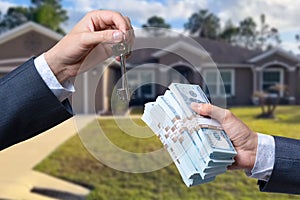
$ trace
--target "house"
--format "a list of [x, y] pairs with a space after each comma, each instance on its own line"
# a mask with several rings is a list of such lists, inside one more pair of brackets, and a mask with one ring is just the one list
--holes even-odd
[[[265, 91], [275, 84], [285, 85], [287, 90], [279, 92], [283, 103], [294, 104], [300, 104], [300, 88], [296, 87], [300, 80], [300, 58], [291, 53], [279, 48], [271, 49], [266, 51], [250, 50], [225, 43], [202, 38], [191, 38], [180, 35], [179, 36], [157, 37], [136, 37], [131, 55], [127, 60], [127, 71], [128, 83], [133, 93], [133, 97], [128, 106], [141, 106], [147, 102], [155, 100], [157, 96], [163, 94], [171, 82], [177, 82], [197, 84], [201, 86], [214, 104], [221, 105], [240, 106], [253, 104], [252, 96], [257, 91]], [[76, 78], [74, 82], [76, 91], [72, 98], [72, 102], [75, 113], [95, 113], [104, 114], [117, 113], [128, 107], [127, 103], [119, 100], [116, 94], [117, 89], [121, 87], [121, 72], [119, 63], [114, 58], [109, 58], [92, 69]], [[7, 73], [33, 55], [38, 55], [53, 46], [62, 36], [35, 23], [29, 22], [0, 36], [0, 75]]]
[[[23, 24], [18, 27], [6, 32], [0, 36], [0, 77], [1, 77], [8, 73], [32, 57], [37, 56], [45, 52], [50, 48], [56, 44], [59, 40], [63, 38], [63, 35], [57, 33], [36, 23], [32, 22], [28, 22]], [[71, 98], [75, 114], [76, 113], [93, 113], [94, 107], [91, 106], [90, 99], [92, 98], [89, 98], [92, 87], [88, 86], [93, 84], [89, 83], [90, 82], [95, 83], [94, 76], [95, 71], [100, 70], [103, 68], [101, 64], [95, 67], [93, 71], [83, 74], [75, 79], [75, 86], [77, 90], [73, 96], [77, 98]]]
[[[255, 50], [251, 50], [232, 45], [219, 41], [215, 41], [203, 38], [190, 38], [183, 36], [176, 37], [166, 37], [156, 38], [152, 37], [136, 38], [134, 47], [131, 55], [127, 62], [128, 73], [127, 73], [129, 85], [134, 92], [134, 96], [130, 103], [131, 106], [140, 106], [147, 102], [155, 100], [157, 96], [163, 94], [171, 82], [191, 83], [200, 85], [211, 99], [212, 103], [222, 106], [232, 106], [253, 105], [253, 94], [258, 91], [268, 91], [270, 87], [278, 84], [287, 86], [285, 91], [280, 91], [281, 103], [292, 104], [300, 104], [300, 90], [298, 86], [300, 79], [300, 73], [299, 69], [300, 58], [291, 53], [279, 48], [276, 48], [265, 51]], [[120, 76], [118, 67], [115, 64], [108, 67], [108, 73], [113, 74], [108, 77], [119, 80]], [[116, 81], [110, 82], [108, 91], [112, 91]], [[107, 98], [115, 94], [109, 93]], [[107, 107], [112, 106], [115, 104], [107, 105]]]

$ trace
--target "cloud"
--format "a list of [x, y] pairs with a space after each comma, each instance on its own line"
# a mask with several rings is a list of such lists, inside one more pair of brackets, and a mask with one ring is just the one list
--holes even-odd
[[245, 0], [241, 1], [233, 1], [235, 3], [227, 4], [228, 2], [223, 1], [223, 5], [224, 10], [220, 11], [217, 15], [224, 21], [231, 18], [233, 22], [237, 23], [247, 17], [251, 17], [255, 20], [258, 25], [260, 21], [259, 16], [264, 13], [266, 17], [266, 23], [273, 27], [277, 28], [281, 31], [294, 30], [299, 29], [299, 21], [300, 15], [299, 8], [300, 0], [284, 0], [286, 1], [278, 0]]
[[16, 5], [10, 2], [6, 1], [0, 1], [0, 11], [2, 14], [6, 13], [6, 12], [9, 7], [16, 6]]
[[80, 11], [84, 13], [94, 9], [105, 9], [114, 10], [120, 12], [125, 15], [130, 17], [133, 21], [134, 25], [138, 26], [146, 22], [149, 17], [156, 15], [164, 18], [167, 23], [172, 22], [179, 20], [183, 20], [187, 21], [187, 18], [193, 13], [197, 11], [201, 8], [206, 8], [207, 6], [206, 0], [170, 0], [160, 1], [138, 0], [128, 0], [124, 1], [116, 0], [100, 0], [96, 1], [84, 0], [79, 0], [73, 2], [75, 8], [74, 11]]

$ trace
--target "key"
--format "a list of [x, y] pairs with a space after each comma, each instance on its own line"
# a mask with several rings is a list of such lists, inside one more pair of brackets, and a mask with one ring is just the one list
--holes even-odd
[[126, 56], [129, 52], [130, 50], [125, 42], [121, 42], [116, 44], [112, 47], [112, 51], [115, 56], [120, 56], [121, 71], [122, 79], [122, 88], [117, 89], [117, 94], [121, 100], [125, 102], [129, 102], [130, 100], [131, 93], [129, 88], [128, 87], [127, 77], [126, 70]]

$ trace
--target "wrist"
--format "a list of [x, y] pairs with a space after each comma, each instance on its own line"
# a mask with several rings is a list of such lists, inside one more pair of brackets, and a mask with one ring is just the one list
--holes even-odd
[[251, 177], [256, 178], [260, 180], [268, 181], [272, 173], [275, 160], [275, 144], [274, 139], [272, 136], [259, 133], [257, 133], [257, 140], [258, 138], [257, 149], [256, 158], [254, 166], [249, 170], [248, 171], [247, 175]]
[[258, 134], [256, 132], [252, 132], [251, 136], [249, 137], [252, 137], [248, 140], [249, 146], [249, 164], [246, 169], [248, 170], [252, 170], [255, 165], [256, 161], [258, 145]]
[[45, 53], [45, 59], [49, 67], [55, 76], [57, 80], [58, 80], [60, 84], [62, 84], [67, 80], [68, 80], [76, 75], [74, 75], [71, 73], [67, 66], [60, 62], [59, 61], [59, 56], [54, 53], [50, 50]]

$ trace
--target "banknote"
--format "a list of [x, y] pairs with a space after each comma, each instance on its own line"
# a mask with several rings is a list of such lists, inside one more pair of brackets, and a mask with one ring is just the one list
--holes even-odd
[[206, 147], [209, 149], [209, 154], [214, 153], [218, 155], [222, 154], [224, 151], [228, 154], [232, 154], [232, 156], [236, 156], [236, 152], [230, 140], [227, 135], [222, 129], [220, 124], [216, 120], [208, 118], [205, 118], [192, 111], [190, 104], [193, 102], [209, 103], [209, 101], [204, 93], [201, 88], [197, 85], [184, 84], [176, 83], [172, 83], [169, 87], [176, 97], [177, 101], [179, 101], [181, 106], [183, 110], [190, 111], [188, 114], [194, 127], [198, 127], [198, 133], [199, 137], [203, 140], [205, 144], [210, 144]]
[[204, 92], [202, 90], [198, 85], [183, 84], [177, 83], [172, 83], [169, 87], [169, 88], [174, 94], [177, 98], [177, 99], [181, 104], [182, 108], [186, 113], [188, 117], [190, 117], [194, 114], [196, 114], [190, 107], [190, 106], [192, 102], [203, 103], [210, 103]]
[[204, 169], [206, 165], [208, 153], [203, 144], [199, 139], [198, 135], [197, 137], [195, 130], [194, 132], [189, 132], [187, 127], [186, 126], [187, 123], [184, 123], [179, 116], [180, 115], [173, 107], [174, 104], [170, 104], [172, 103], [164, 96], [158, 96], [156, 100], [157, 104], [161, 106], [161, 107], [165, 112], [172, 120], [172, 121], [177, 129], [181, 131], [180, 132], [182, 138], [181, 142], [183, 146], [187, 149], [191, 146], [193, 146], [194, 153], [192, 154], [195, 159], [192, 161], [197, 164], [195, 165], [201, 167], [200, 171]]
[[[224, 131], [219, 131], [221, 125], [214, 120], [202, 117], [198, 115], [194, 115], [196, 116], [188, 119], [186, 123], [189, 130], [193, 139], [197, 146], [200, 146], [202, 143], [206, 148], [207, 154], [212, 158], [216, 158], [223, 159], [221, 152], [228, 151], [225, 153], [232, 153], [225, 156], [231, 156], [236, 154], [236, 153], [229, 139]], [[184, 103], [180, 104], [178, 100], [179, 98], [171, 91], [166, 91], [163, 97], [164, 98], [169, 102], [170, 102], [169, 106], [174, 106], [173, 112], [176, 111], [176, 115], [179, 115], [179, 118], [182, 119], [188, 118], [188, 116], [184, 114], [177, 111], [181, 109], [180, 105], [184, 105]], [[186, 89], [190, 86], [192, 87], [188, 90], [195, 90], [195, 95], [193, 97], [198, 96], [203, 99], [202, 95], [196, 93], [201, 92], [201, 87], [193, 85], [179, 84], [185, 87], [176, 87], [180, 89], [182, 88]], [[197, 130], [197, 134], [193, 133], [195, 128]], [[214, 127], [214, 129], [209, 129], [206, 127]], [[220, 140], [212, 140], [215, 138]], [[175, 85], [177, 84], [172, 84]]]
[[150, 102], [145, 104], [144, 111], [142, 119], [158, 137], [169, 154], [177, 168], [181, 176], [184, 183], [189, 187], [213, 181], [217, 175], [221, 174], [226, 172], [228, 166], [233, 163], [236, 152], [230, 140], [218, 122], [212, 119], [203, 117], [194, 112], [189, 105], [193, 102], [210, 103], [205, 94], [198, 85], [172, 83], [169, 87], [171, 89], [166, 91], [164, 95], [157, 97], [156, 102]]
[[[161, 132], [157, 131], [157, 127], [152, 129], [160, 133], [159, 137], [162, 142], [171, 156], [175, 164], [180, 166], [180, 170], [178, 169], [179, 172], [182, 173], [182, 177], [185, 183], [192, 187], [193, 180], [186, 180], [191, 179], [198, 177], [203, 177], [207, 175], [200, 171], [195, 165], [196, 162], [192, 160], [192, 155], [194, 155], [195, 151], [193, 151], [193, 148], [185, 149], [185, 147], [182, 143], [184, 140], [181, 135], [177, 134], [178, 130], [173, 128], [174, 125], [170, 119], [166, 115], [159, 105], [155, 105], [149, 110], [149, 114], [161, 116], [159, 119], [164, 119], [159, 121], [157, 117], [151, 122], [153, 122], [150, 128], [154, 126], [158, 127], [163, 131]], [[193, 176], [198, 173], [201, 176]], [[197, 180], [197, 184], [201, 182], [201, 180]], [[182, 170], [182, 172], [179, 171]]]
[[[192, 174], [196, 173], [200, 173], [201, 178], [205, 178], [214, 176], [214, 174], [208, 173], [205, 172], [206, 162], [202, 154], [199, 153], [199, 149], [201, 146], [200, 147], [195, 145], [189, 134], [184, 128], [180, 127], [176, 127], [174, 123], [171, 119], [171, 118], [166, 117], [167, 113], [168, 112], [165, 112], [166, 107], [164, 107], [168, 104], [161, 105], [163, 104], [160, 104], [163, 100], [165, 98], [161, 97], [157, 98], [157, 102], [158, 106], [156, 110], [155, 109], [151, 110], [156, 114], [159, 114], [159, 116], [168, 120], [164, 120], [164, 122], [160, 123], [160, 127], [161, 126], [169, 131], [166, 133], [166, 137], [171, 139], [171, 141], [174, 141], [179, 143], [185, 152], [189, 157], [190, 158], [193, 165], [196, 170], [197, 171], [192, 173]], [[175, 112], [174, 109], [173, 112]]]

